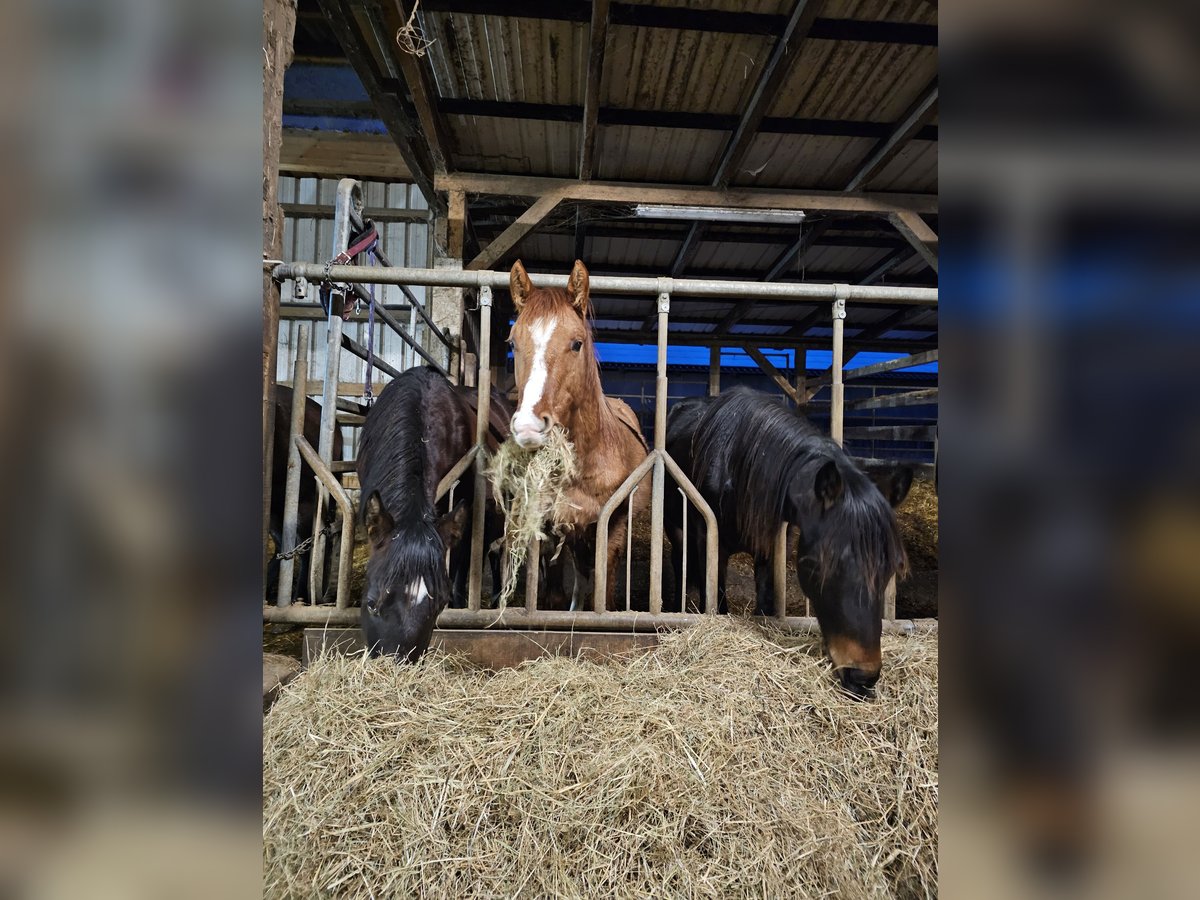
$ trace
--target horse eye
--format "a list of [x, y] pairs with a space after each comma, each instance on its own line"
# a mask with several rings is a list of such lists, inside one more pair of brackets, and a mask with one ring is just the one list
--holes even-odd
[[582, 348], [583, 344], [583, 340], [577, 340], [572, 343], [571, 348], [573, 352], [579, 352]]

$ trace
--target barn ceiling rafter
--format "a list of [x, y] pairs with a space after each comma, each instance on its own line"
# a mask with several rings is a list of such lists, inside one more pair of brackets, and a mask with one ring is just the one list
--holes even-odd
[[[729, 0], [683, 6], [597, 0], [299, 0], [296, 59], [320, 72], [352, 67], [366, 95], [288, 95], [284, 106], [293, 130], [334, 118], [349, 131], [388, 134], [405, 164], [374, 170], [409, 174], [437, 209], [444, 209], [449, 190], [463, 190], [468, 266], [504, 267], [518, 257], [560, 270], [581, 257], [597, 272], [857, 283], [937, 284], [937, 7], [921, 0], [865, 0], [850, 7], [825, 0], [763, 0], [753, 6]], [[640, 221], [632, 215], [637, 202], [796, 209], [810, 217], [799, 227]], [[756, 329], [770, 335], [771, 307], [750, 301], [728, 302], [691, 322], [688, 338], [741, 339]], [[654, 328], [651, 302], [635, 310], [627, 298], [607, 309], [644, 338]], [[827, 322], [807, 309], [785, 331], [793, 344]], [[422, 54], [405, 53], [394, 36], [411, 19]], [[856, 323], [853, 309], [850, 324], [878, 330], [880, 310]], [[366, 135], [344, 145], [361, 154], [371, 147]], [[887, 331], [873, 336], [872, 343], [887, 344]], [[303, 155], [322, 157], [306, 144]]]

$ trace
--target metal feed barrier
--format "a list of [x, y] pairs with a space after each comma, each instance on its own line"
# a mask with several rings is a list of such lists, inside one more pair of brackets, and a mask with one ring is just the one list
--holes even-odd
[[[415, 311], [433, 328], [432, 321], [406, 286], [415, 285], [473, 288], [478, 290], [480, 321], [475, 445], [439, 483], [439, 501], [472, 467], [475, 487], [467, 609], [444, 609], [437, 627], [644, 631], [689, 625], [716, 611], [717, 526], [712, 510], [666, 450], [667, 350], [671, 296], [765, 299], [831, 300], [833, 365], [829, 374], [832, 397], [831, 425], [834, 438], [841, 442], [844, 415], [843, 332], [846, 302], [937, 305], [937, 289], [829, 284], [794, 284], [663, 278], [591, 276], [590, 287], [600, 293], [656, 295], [658, 327], [656, 398], [653, 450], [603, 506], [598, 520], [591, 610], [570, 612], [537, 609], [539, 546], [531, 546], [526, 565], [525, 606], [496, 610], [481, 607], [484, 560], [485, 446], [491, 386], [492, 289], [508, 287], [508, 272], [390, 267], [383, 258], [379, 267], [301, 263], [280, 264], [271, 271], [276, 280], [295, 279], [298, 285], [326, 282], [350, 286], [357, 293], [364, 284], [402, 285]], [[263, 606], [264, 621], [336, 626], [357, 624], [359, 613], [349, 605], [349, 564], [354, 524], [348, 498], [333, 473], [351, 468], [332, 461], [333, 432], [337, 424], [340, 351], [343, 347], [341, 309], [331, 301], [319, 452], [314, 453], [301, 436], [302, 415], [293, 414], [285, 509], [284, 552], [295, 548], [300, 459], [313, 470], [319, 485], [318, 514], [314, 523], [312, 572], [315, 589], [324, 559], [323, 512], [332, 498], [342, 513], [343, 523], [335, 605], [291, 605], [292, 559], [283, 560], [277, 604]], [[706, 523], [705, 614], [663, 612], [661, 583], [665, 486], [668, 472]], [[630, 610], [630, 544], [633, 527], [627, 529], [625, 610], [606, 611], [608, 522], [623, 502], [632, 505], [632, 494], [648, 477], [652, 478], [649, 613]], [[352, 223], [361, 228], [361, 197], [354, 179], [342, 179], [335, 211], [335, 256], [346, 249]], [[817, 628], [815, 618], [786, 616], [786, 530], [779, 533], [776, 556], [775, 624], [788, 631], [807, 632]], [[293, 384], [307, 384], [306, 334], [295, 367]], [[531, 275], [540, 286], [566, 287], [568, 275]], [[887, 632], [911, 632], [915, 623], [888, 618], [883, 627]], [[927, 361], [927, 353], [886, 364], [894, 369]], [[415, 348], [416, 343], [394, 317], [383, 320]], [[456, 349], [435, 327], [432, 332], [446, 347], [447, 370]], [[687, 583], [683, 573], [678, 573], [681, 587]], [[423, 351], [421, 357], [438, 365]]]

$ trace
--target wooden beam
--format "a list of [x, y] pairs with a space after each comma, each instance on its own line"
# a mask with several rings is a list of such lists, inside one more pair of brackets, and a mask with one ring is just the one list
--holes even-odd
[[373, 58], [357, 27], [355, 18], [345, 0], [318, 0], [327, 22], [368, 94], [376, 103], [379, 115], [413, 177], [431, 206], [441, 206], [435, 193], [433, 179], [435, 172], [428, 148], [419, 130], [397, 97], [383, 91]]
[[703, 228], [699, 223], [693, 222], [690, 227], [671, 265], [669, 272], [672, 277], [680, 277], [685, 269], [689, 266], [694, 259], [700, 243], [703, 237]]
[[497, 262], [556, 208], [562, 199], [562, 191], [551, 191], [540, 198], [465, 267], [474, 270], [488, 268]]
[[[780, 14], [703, 9], [682, 6], [672, 7], [633, 3], [613, 2], [610, 16], [612, 24], [636, 27], [738, 34], [754, 34], [773, 37], [781, 33], [787, 18]], [[486, 15], [580, 22], [588, 22], [590, 4], [584, 0], [424, 0], [421, 7], [430, 12], [450, 12], [469, 15]], [[810, 37], [821, 39], [936, 47], [938, 42], [937, 26], [919, 23], [832, 18], [817, 18], [810, 31]]]
[[799, 56], [799, 46], [807, 35], [816, 17], [818, 0], [797, 0], [763, 68], [739, 123], [727, 145], [712, 179], [712, 186], [722, 188], [728, 186], [741, 166], [756, 132], [770, 105], [774, 101], [787, 78], [795, 61]]
[[[384, 209], [363, 210], [363, 217], [380, 224], [394, 222], [429, 224], [429, 211], [424, 209]], [[296, 217], [333, 219], [333, 207], [321, 204], [289, 203], [279, 204], [286, 215]]]
[[796, 241], [781, 253], [764, 277], [764, 281], [774, 281], [793, 263], [802, 259], [805, 253], [829, 230], [833, 223], [833, 219], [824, 219], [801, 229], [801, 233]]
[[764, 356], [760, 350], [752, 345], [744, 345], [743, 349], [758, 365], [798, 406], [804, 404], [807, 398], [803, 398], [795, 389], [784, 375]]
[[794, 339], [799, 337], [803, 337], [806, 331], [828, 314], [827, 303], [818, 303], [818, 305], [803, 318], [789, 329], [784, 336]]
[[[441, 97], [437, 107], [443, 115], [577, 123], [584, 122], [585, 107], [577, 104], [558, 104], [521, 101]], [[737, 114], [597, 106], [598, 124], [643, 127], [733, 132], [741, 119]], [[884, 140], [892, 133], [894, 126], [880, 122], [809, 117], [767, 117], [761, 120], [758, 131], [762, 133], [857, 138]], [[938, 126], [925, 125], [916, 132], [911, 139], [933, 141], [938, 139]], [[374, 118], [373, 107], [365, 104], [349, 108], [362, 118]], [[332, 106], [340, 101], [320, 101], [320, 115], [337, 115], [339, 111]], [[297, 115], [305, 107], [318, 101], [295, 101]]]
[[911, 355], [894, 360], [886, 361], [861, 367], [844, 372], [843, 380], [847, 381], [853, 378], [859, 378], [927, 364], [938, 360], [938, 351], [937, 349]]
[[908, 260], [914, 255], [910, 247], [902, 247], [896, 249], [886, 256], [857, 282], [861, 285], [870, 285], [899, 265]]
[[889, 214], [888, 218], [891, 223], [936, 273], [938, 266], [938, 237], [917, 213], [906, 211]]
[[935, 427], [928, 425], [906, 425], [904, 426], [857, 426], [844, 428], [843, 434], [846, 439], [932, 442], [934, 438]]
[[[416, 5], [408, 0], [393, 0], [379, 6], [384, 22], [387, 43], [381, 48], [399, 62], [399, 67], [417, 113], [423, 135], [428, 145], [435, 172], [447, 171], [447, 161], [452, 146], [450, 138], [438, 110], [438, 96], [431, 74], [428, 70], [429, 60], [428, 53], [423, 58], [407, 52], [396, 44], [395, 35], [408, 21]], [[373, 7], [364, 2], [361, 6], [369, 16]]]
[[437, 174], [434, 180], [435, 189], [444, 192], [458, 187], [468, 193], [501, 196], [540, 197], [551, 191], [562, 189], [562, 200], [615, 204], [644, 203], [662, 205], [687, 205], [749, 209], [779, 209], [885, 215], [895, 212], [937, 214], [938, 198], [935, 194], [877, 193], [744, 188], [722, 189], [700, 186], [601, 181], [579, 182], [575, 180], [514, 175], [492, 175], [480, 173]]
[[937, 111], [938, 99], [938, 86], [936, 76], [932, 83], [924, 89], [917, 99], [901, 118], [890, 135], [875, 146], [847, 183], [846, 190], [856, 190], [863, 187], [888, 164], [929, 121]]
[[580, 143], [579, 178], [586, 181], [592, 178], [594, 167], [594, 159], [599, 106], [599, 100], [608, 30], [609, 0], [593, 0], [590, 21], [590, 48], [586, 78], [585, 95]]
[[[412, 172], [398, 152], [395, 142], [387, 135], [308, 131], [302, 129], [284, 128], [279, 165], [280, 173], [335, 178], [350, 176], [377, 181], [414, 182]], [[332, 215], [331, 205], [326, 211]]]
[[846, 404], [846, 408], [858, 410], [888, 408], [904, 406], [936, 404], [938, 400], [938, 388], [931, 388], [901, 393], [893, 393], [857, 400]]
[[889, 331], [897, 327], [915, 314], [914, 308], [908, 307], [895, 310], [878, 322], [864, 328], [855, 335], [854, 340], [874, 340], [880, 338]]
[[453, 190], [448, 193], [447, 232], [447, 255], [453, 260], [461, 260], [463, 256], [467, 213], [465, 192], [458, 190]]

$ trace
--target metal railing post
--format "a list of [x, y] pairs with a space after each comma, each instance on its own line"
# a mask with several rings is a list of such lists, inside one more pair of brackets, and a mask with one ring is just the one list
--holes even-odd
[[[658, 327], [657, 362], [654, 432], [654, 447], [656, 456], [652, 478], [651, 534], [650, 538], [649, 609], [652, 614], [661, 613], [662, 605], [663, 534], [665, 493], [665, 468], [662, 458], [666, 451], [667, 381], [667, 356], [670, 295], [665, 289], [659, 293], [657, 300]], [[633, 528], [633, 521], [628, 521], [628, 527]]]
[[[342, 309], [338, 307], [335, 296], [331, 295], [327, 319], [326, 368], [322, 399], [322, 407], [318, 454], [327, 469], [331, 467], [336, 423], [338, 389], [343, 329]], [[351, 220], [353, 211], [361, 214], [363, 203], [360, 184], [353, 178], [343, 178], [338, 184], [335, 203], [332, 258], [336, 258], [348, 248], [352, 225]], [[310, 562], [310, 602], [317, 603], [322, 592], [323, 570], [327, 550], [325, 536], [322, 531], [330, 494], [318, 478], [318, 495], [313, 525], [314, 537]], [[343, 522], [343, 529], [353, 530], [353, 516]]]
[[845, 285], [835, 285], [837, 296], [832, 305], [832, 349], [833, 355], [831, 369], [831, 436], [839, 445], [843, 445], [844, 397], [843, 367], [844, 363], [844, 324], [846, 316], [846, 293], [849, 287]]
[[785, 521], [781, 526], [776, 538], [772, 564], [773, 568], [774, 596], [774, 615], [782, 619], [786, 616], [788, 530], [788, 526]]
[[475, 473], [471, 541], [470, 568], [468, 584], [468, 608], [475, 611], [481, 608], [482, 579], [487, 491], [486, 466], [486, 447], [491, 395], [490, 340], [492, 305], [492, 289], [486, 285], [479, 288], [480, 337], [477, 381], [477, 414], [475, 440], [478, 449], [475, 460]]
[[[294, 551], [298, 541], [298, 520], [299, 490], [302, 476], [300, 451], [295, 442], [296, 437], [303, 434], [307, 398], [308, 358], [311, 328], [308, 322], [299, 325], [293, 375], [292, 407], [290, 415], [285, 488], [283, 502], [283, 529], [278, 552], [286, 553]], [[289, 557], [281, 560], [278, 578], [278, 591], [276, 605], [283, 608], [291, 604], [295, 570], [295, 557]]]

